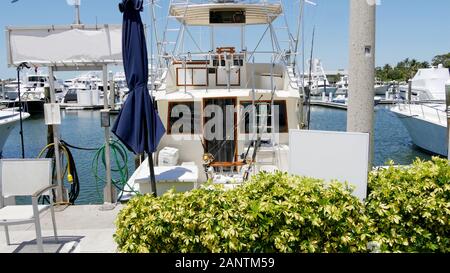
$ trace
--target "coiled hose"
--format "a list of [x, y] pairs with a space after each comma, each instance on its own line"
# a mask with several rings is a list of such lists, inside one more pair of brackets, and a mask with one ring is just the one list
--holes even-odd
[[[121, 199], [124, 193], [133, 193], [137, 194], [128, 183], [129, 172], [128, 167], [128, 157], [126, 148], [117, 140], [111, 139], [109, 143], [110, 147], [111, 161], [111, 182], [114, 187], [120, 192], [119, 200]], [[106, 160], [105, 155], [106, 145], [104, 145], [99, 149], [98, 149], [93, 159], [92, 164], [92, 169], [96, 184], [96, 189], [99, 196], [100, 200], [103, 200], [102, 189], [106, 185], [106, 181], [103, 176], [99, 174], [100, 170], [100, 164], [101, 162], [103, 173], [106, 168]], [[118, 177], [116, 180], [114, 176]]]
[[[66, 144], [62, 140], [59, 146], [62, 158], [61, 162], [61, 166], [64, 166], [64, 158], [66, 158], [66, 162], [65, 167], [61, 169], [62, 173], [61, 176], [63, 180], [67, 177], [67, 181], [70, 185], [70, 189], [68, 193], [69, 197], [68, 203], [57, 203], [60, 204], [65, 204], [74, 205], [79, 195], [80, 191], [80, 187], [79, 178], [75, 162], [72, 154], [70, 150]], [[40, 153], [38, 158], [42, 158], [45, 152], [45, 158], [53, 159], [53, 163], [55, 162], [55, 144], [53, 143], [46, 146]], [[41, 202], [45, 203], [45, 202], [49, 203], [48, 197], [42, 197]], [[56, 169], [55, 164], [53, 164], [53, 172], [53, 177], [56, 177]], [[55, 196], [53, 201], [56, 201]], [[57, 181], [54, 178], [53, 181]]]

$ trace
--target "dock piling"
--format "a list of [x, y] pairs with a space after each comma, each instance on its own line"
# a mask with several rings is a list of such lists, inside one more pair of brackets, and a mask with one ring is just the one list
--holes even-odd
[[[448, 160], [450, 160], [450, 80], [446, 83], [445, 87], [446, 93], [446, 103], [447, 121], [447, 129], [448, 135], [447, 133], [448, 147]], [[450, 162], [449, 163], [450, 165]]]
[[375, 60], [376, 4], [370, 1], [350, 0], [350, 27], [349, 82], [348, 119], [347, 131], [351, 132], [370, 133], [369, 168], [372, 168], [374, 145], [374, 97], [373, 99], [375, 80]]

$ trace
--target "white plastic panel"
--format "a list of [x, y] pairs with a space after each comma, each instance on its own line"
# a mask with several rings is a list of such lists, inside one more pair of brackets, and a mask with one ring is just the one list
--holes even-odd
[[24, 160], [18, 159], [12, 160], [0, 160], [2, 195], [5, 196], [28, 196], [45, 187], [51, 185], [51, 159], [26, 159]]
[[327, 181], [336, 180], [343, 182], [348, 182], [356, 187], [354, 195], [362, 200], [366, 198], [367, 193], [368, 167], [369, 143], [369, 134], [315, 131], [290, 130], [290, 155], [289, 172], [292, 174], [322, 179]]
[[44, 103], [44, 108], [45, 124], [48, 125], [59, 125], [61, 124], [61, 120], [60, 105], [56, 103], [46, 103], [45, 105]]

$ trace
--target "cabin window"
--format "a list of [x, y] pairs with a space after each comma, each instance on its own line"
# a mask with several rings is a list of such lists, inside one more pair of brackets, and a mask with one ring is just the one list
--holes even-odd
[[167, 131], [169, 135], [184, 134], [201, 134], [201, 102], [170, 102], [169, 105], [168, 127]]
[[[271, 113], [272, 108], [269, 101], [260, 101], [255, 103], [256, 111], [256, 119], [257, 125], [260, 130], [264, 127], [264, 120], [267, 120], [265, 132], [270, 133], [272, 132], [272, 124]], [[278, 117], [275, 116], [275, 123], [278, 124], [275, 133], [289, 133], [288, 122], [288, 118], [287, 114], [286, 101], [282, 100], [274, 101], [275, 113], [278, 112]], [[252, 122], [252, 109], [251, 111], [252, 101], [245, 101], [241, 103], [241, 115], [245, 115], [245, 121], [241, 128], [241, 131], [245, 131], [245, 134], [249, 134], [254, 132]]]
[[176, 69], [177, 77], [177, 86], [207, 86], [208, 84], [208, 69], [198, 67], [200, 68], [178, 68]]
[[245, 10], [211, 10], [210, 13], [210, 24], [245, 24], [246, 22], [246, 14]]

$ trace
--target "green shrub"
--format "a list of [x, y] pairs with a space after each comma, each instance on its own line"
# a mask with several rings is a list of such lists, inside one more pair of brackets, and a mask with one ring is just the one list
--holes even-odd
[[217, 185], [181, 194], [170, 192], [159, 198], [150, 196], [136, 197], [121, 211], [116, 223], [117, 229], [114, 237], [121, 252], [143, 252], [234, 253], [238, 252], [253, 253], [292, 252], [296, 253], [367, 252], [367, 242], [376, 242], [383, 252], [450, 252], [450, 166], [447, 160], [435, 158], [430, 162], [415, 161], [411, 167], [397, 169], [392, 162], [389, 168], [372, 172], [369, 177], [369, 195], [364, 205], [351, 194], [351, 188], [336, 182], [327, 184], [319, 180], [290, 176], [286, 174], [259, 174], [248, 183], [234, 190], [226, 191]]
[[299, 252], [366, 252], [372, 225], [364, 210], [364, 205], [356, 198], [351, 195], [351, 189], [339, 183], [332, 183], [325, 186], [324, 182], [312, 179], [288, 176], [287, 174], [278, 173], [273, 175], [267, 174], [260, 174], [243, 186], [226, 192], [218, 186], [212, 186], [208, 189], [202, 189], [180, 194], [169, 192], [157, 199], [149, 195], [132, 199], [120, 213], [116, 223], [117, 229], [114, 237], [121, 252], [194, 253], [231, 253], [242, 252], [246, 253]]
[[427, 162], [416, 160], [410, 168], [394, 168], [393, 164], [387, 169], [371, 173], [369, 180], [369, 195], [366, 205], [366, 212], [375, 224], [375, 233], [373, 240], [381, 243], [381, 251], [386, 252], [450, 252], [450, 166], [447, 160], [435, 158], [431, 161]]

